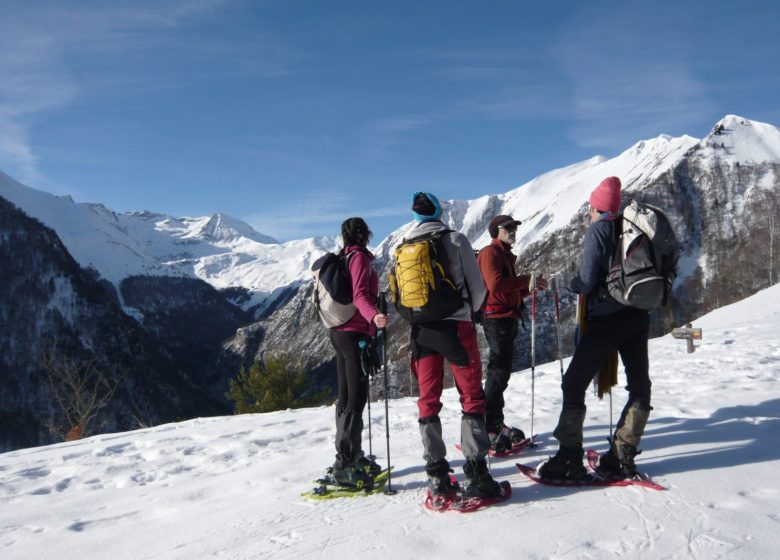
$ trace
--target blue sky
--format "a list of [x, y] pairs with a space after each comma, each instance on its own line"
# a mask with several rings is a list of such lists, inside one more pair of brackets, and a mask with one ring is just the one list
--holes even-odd
[[410, 195], [415, 190], [429, 190], [444, 198], [466, 199], [510, 190], [542, 173], [599, 154], [613, 157], [639, 140], [662, 134], [704, 136], [716, 121], [730, 113], [780, 126], [780, 2], [768, 2], [404, 1], [247, 0], [79, 1], [0, 0], [0, 169], [25, 184], [83, 202], [100, 202], [117, 211], [151, 210], [178, 216], [200, 216], [220, 211], [245, 220], [261, 232], [283, 240], [338, 233], [341, 220], [362, 214], [379, 239], [410, 219]]

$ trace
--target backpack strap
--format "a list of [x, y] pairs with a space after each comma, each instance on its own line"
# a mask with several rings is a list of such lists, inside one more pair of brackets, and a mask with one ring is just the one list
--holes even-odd
[[440, 238], [444, 236], [444, 234], [451, 233], [456, 231], [451, 229], [445, 229], [443, 230], [427, 233], [422, 234], [412, 238], [404, 239], [401, 243], [413, 243], [424, 240], [428, 238]]

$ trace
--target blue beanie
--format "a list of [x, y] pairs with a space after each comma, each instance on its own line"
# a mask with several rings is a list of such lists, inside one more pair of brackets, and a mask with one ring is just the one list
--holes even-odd
[[413, 196], [413, 202], [412, 209], [414, 214], [414, 218], [417, 223], [422, 223], [428, 221], [440, 220], [442, 213], [442, 208], [437, 198], [433, 194], [425, 192], [415, 192]]

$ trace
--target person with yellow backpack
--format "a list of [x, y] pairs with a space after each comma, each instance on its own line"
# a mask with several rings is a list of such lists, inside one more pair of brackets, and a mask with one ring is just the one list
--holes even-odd
[[464, 235], [450, 229], [441, 221], [442, 207], [434, 194], [416, 191], [413, 197], [413, 211], [416, 224], [406, 235], [395, 251], [390, 276], [391, 298], [399, 314], [411, 324], [411, 368], [419, 385], [418, 414], [430, 494], [434, 496], [452, 495], [457, 491], [450, 478], [450, 469], [439, 416], [440, 411], [445, 359], [449, 361], [459, 394], [462, 412], [461, 429], [461, 447], [466, 461], [463, 468], [468, 479], [464, 497], [489, 498], [502, 496], [502, 487], [492, 478], [486, 463], [489, 441], [485, 425], [485, 403], [482, 382], [482, 369], [476, 331], [473, 322], [473, 312], [480, 309], [487, 292], [471, 245]]

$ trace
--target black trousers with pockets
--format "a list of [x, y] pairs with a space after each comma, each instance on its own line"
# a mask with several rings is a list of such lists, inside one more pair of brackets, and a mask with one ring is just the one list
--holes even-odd
[[625, 369], [630, 402], [638, 401], [649, 407], [651, 394], [651, 382], [649, 376], [648, 348], [649, 312], [631, 308], [626, 308], [617, 312], [602, 316], [590, 317], [587, 322], [587, 330], [576, 349], [562, 382], [563, 398], [563, 408], [585, 409], [585, 394], [588, 386], [601, 366], [612, 352], [618, 351]]
[[518, 331], [517, 319], [510, 317], [506, 318], [488, 319], [483, 320], [483, 328], [489, 348], [489, 357], [486, 370], [485, 389], [486, 413], [486, 424], [489, 432], [498, 432], [504, 423], [504, 416], [503, 411], [505, 403], [503, 394], [507, 387], [512, 369], [514, 350], [514, 344]]
[[339, 460], [346, 465], [359, 458], [362, 452], [362, 437], [363, 421], [362, 416], [368, 397], [368, 375], [362, 371], [360, 358], [361, 350], [358, 342], [367, 336], [360, 333], [330, 329], [330, 339], [336, 353], [336, 357], [338, 381], [338, 396], [335, 413], [336, 419], [336, 438], [335, 445]]

